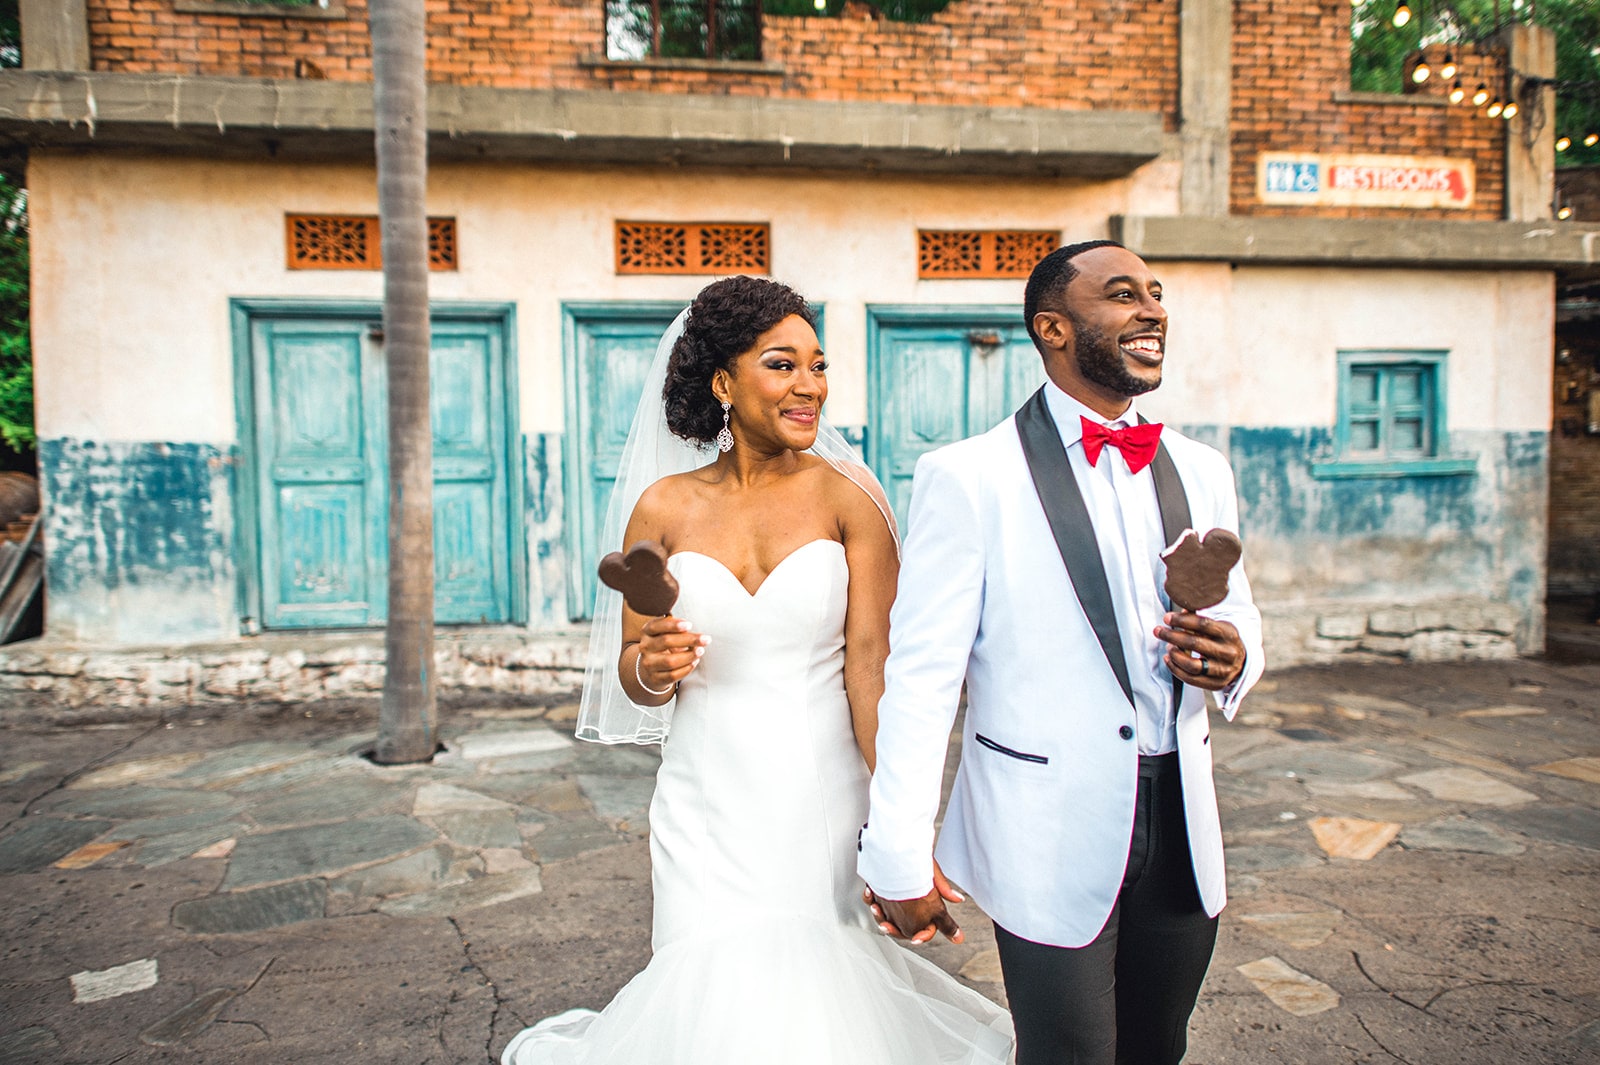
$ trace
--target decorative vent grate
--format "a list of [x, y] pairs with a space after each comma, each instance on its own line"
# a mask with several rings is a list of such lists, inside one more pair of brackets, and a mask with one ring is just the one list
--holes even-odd
[[[340, 215], [286, 215], [287, 263], [289, 270], [376, 270], [382, 267], [380, 225], [378, 216]], [[437, 271], [458, 269], [456, 223], [455, 218], [428, 218], [429, 268]]]
[[621, 274], [767, 274], [770, 269], [770, 227], [764, 223], [669, 223], [617, 221], [615, 227], [616, 273]]
[[428, 253], [430, 269], [436, 271], [453, 271], [459, 268], [458, 257], [456, 220], [452, 218], [428, 218]]
[[918, 230], [918, 277], [926, 279], [964, 278], [1027, 278], [1039, 260], [1060, 246], [1060, 233], [1054, 231], [972, 230]]

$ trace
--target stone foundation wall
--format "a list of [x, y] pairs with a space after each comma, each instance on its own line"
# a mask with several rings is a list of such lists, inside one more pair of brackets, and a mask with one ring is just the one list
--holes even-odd
[[[45, 704], [70, 716], [129, 716], [184, 707], [245, 702], [310, 703], [327, 699], [376, 698], [384, 683], [384, 647], [381, 633], [338, 636], [244, 639], [228, 644], [104, 649], [41, 640], [0, 649], [0, 721]], [[438, 637], [435, 657], [440, 693], [445, 699], [493, 696], [534, 703], [564, 701], [579, 691], [588, 644], [586, 631], [530, 637], [512, 633]]]
[[[1512, 659], [1518, 657], [1518, 628], [1523, 619], [1518, 610], [1510, 605], [1476, 600], [1457, 600], [1403, 608], [1390, 604], [1335, 603], [1290, 605], [1270, 602], [1261, 604], [1265, 633], [1265, 649], [1269, 670], [1290, 665], [1372, 661], [1440, 662], [1479, 659]], [[1542, 645], [1542, 631], [1535, 638]]]

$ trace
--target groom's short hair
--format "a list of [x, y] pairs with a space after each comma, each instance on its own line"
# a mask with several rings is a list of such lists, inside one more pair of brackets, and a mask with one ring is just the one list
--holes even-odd
[[1055, 303], [1078, 273], [1072, 262], [1079, 254], [1101, 247], [1125, 247], [1118, 242], [1107, 239], [1098, 239], [1063, 246], [1048, 254], [1035, 265], [1026, 286], [1023, 312], [1026, 329], [1036, 348], [1043, 354], [1043, 348], [1033, 326], [1033, 320], [1044, 302]]

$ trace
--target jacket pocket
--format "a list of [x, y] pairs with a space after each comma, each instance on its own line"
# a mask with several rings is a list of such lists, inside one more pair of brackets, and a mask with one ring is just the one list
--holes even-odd
[[1017, 760], [1042, 765], [1048, 764], [1049, 758], [1043, 755], [1022, 752], [1000, 744], [982, 734], [974, 733], [974, 737], [980, 745], [995, 752]]

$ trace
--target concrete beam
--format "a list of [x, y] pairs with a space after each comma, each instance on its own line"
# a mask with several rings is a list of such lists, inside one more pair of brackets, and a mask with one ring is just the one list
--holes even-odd
[[[1161, 153], [1163, 138], [1159, 113], [914, 106], [621, 92], [565, 92], [437, 85], [430, 88], [428, 111], [431, 158], [868, 170], [954, 174], [1103, 178], [1124, 176]], [[65, 75], [0, 71], [0, 132], [22, 150], [39, 147], [368, 158], [373, 154], [370, 84], [91, 73]]]
[[1498, 36], [1507, 48], [1513, 98], [1518, 101], [1518, 114], [1511, 122], [1506, 144], [1506, 218], [1514, 220], [1545, 220], [1553, 217], [1556, 123], [1556, 95], [1554, 87], [1543, 82], [1556, 76], [1555, 33], [1547, 27], [1526, 23], [1513, 23], [1502, 30]]
[[1180, 208], [1185, 215], [1216, 217], [1229, 214], [1231, 155], [1230, 113], [1231, 109], [1233, 0], [1182, 0], [1180, 7], [1180, 101], [1182, 161], [1180, 184]]
[[1320, 266], [1409, 266], [1421, 268], [1546, 269], [1583, 273], [1600, 269], [1600, 225], [1568, 223], [1478, 222], [1232, 217], [1220, 219], [1149, 216], [1112, 216], [1110, 234], [1147, 259]]
[[26, 70], [87, 71], [90, 66], [90, 54], [86, 0], [21, 0], [18, 11], [22, 41], [22, 64]]

